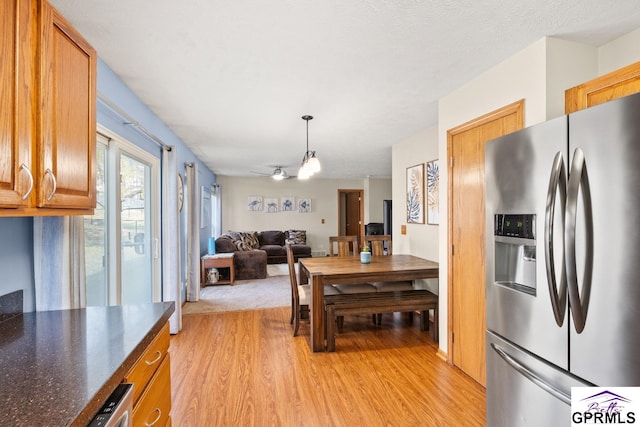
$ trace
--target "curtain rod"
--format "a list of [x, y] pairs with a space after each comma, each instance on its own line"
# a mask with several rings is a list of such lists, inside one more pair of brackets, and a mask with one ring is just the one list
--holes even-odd
[[124, 120], [124, 125], [132, 126], [133, 127], [149, 139], [167, 151], [171, 151], [172, 147], [161, 140], [149, 131], [143, 126], [129, 115], [123, 110], [116, 105], [108, 98], [101, 93], [97, 93], [97, 97], [100, 102], [119, 116]]

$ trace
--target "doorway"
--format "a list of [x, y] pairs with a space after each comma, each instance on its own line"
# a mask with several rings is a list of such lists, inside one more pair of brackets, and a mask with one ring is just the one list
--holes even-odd
[[339, 210], [338, 214], [339, 222], [338, 235], [354, 235], [358, 236], [358, 242], [362, 243], [364, 234], [364, 190], [360, 189], [338, 189], [338, 202]]
[[447, 132], [447, 152], [450, 156], [449, 181], [449, 259], [448, 284], [449, 288], [448, 315], [449, 332], [448, 337], [449, 361], [462, 370], [482, 385], [486, 384], [485, 349], [485, 333], [486, 329], [485, 308], [485, 258], [484, 241], [485, 214], [484, 193], [484, 146], [486, 141], [523, 128], [524, 122], [524, 99], [452, 129]]

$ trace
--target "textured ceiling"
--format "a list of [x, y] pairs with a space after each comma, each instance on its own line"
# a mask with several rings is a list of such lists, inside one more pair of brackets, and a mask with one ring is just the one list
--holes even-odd
[[294, 175], [305, 151], [306, 131], [301, 115], [314, 115], [309, 124], [309, 144], [323, 163], [322, 178], [391, 177], [391, 145], [437, 123], [437, 100], [486, 70], [543, 37], [553, 36], [598, 46], [640, 27], [640, 8], [637, 0], [422, 0], [189, 0], [50, 0], [88, 40], [109, 67], [217, 174], [251, 176], [253, 171], [268, 173], [278, 164]]

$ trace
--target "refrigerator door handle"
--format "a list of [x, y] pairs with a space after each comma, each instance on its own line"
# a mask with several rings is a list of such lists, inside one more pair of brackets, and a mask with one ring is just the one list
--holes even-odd
[[[588, 174], [584, 154], [580, 148], [576, 148], [572, 159], [567, 192], [567, 205], [565, 215], [565, 235], [564, 239], [569, 300], [569, 304], [576, 332], [581, 333], [585, 327], [591, 287], [593, 256], [593, 215]], [[585, 259], [581, 293], [579, 289], [576, 256], [576, 230], [578, 199], [581, 193], [584, 210], [585, 234]]]
[[558, 288], [556, 274], [554, 252], [554, 224], [556, 204], [556, 199], [559, 192], [562, 223], [562, 229], [564, 229], [565, 208], [567, 195], [567, 181], [563, 157], [561, 152], [557, 152], [554, 159], [551, 172], [546, 202], [545, 217], [545, 225], [544, 238], [547, 281], [551, 303], [555, 319], [558, 326], [562, 326], [564, 322], [564, 318], [566, 311], [567, 290], [566, 273], [566, 267], [564, 255], [562, 257], [562, 272], [560, 276], [560, 283]]
[[510, 355], [498, 345], [492, 343], [490, 344], [493, 349], [505, 362], [519, 373], [550, 394], [556, 398], [569, 405], [571, 404], [571, 396], [553, 385], [548, 383], [529, 368]]

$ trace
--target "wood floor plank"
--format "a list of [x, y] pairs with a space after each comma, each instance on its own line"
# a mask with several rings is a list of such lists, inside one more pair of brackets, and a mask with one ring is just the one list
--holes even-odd
[[302, 323], [299, 336], [293, 338], [288, 308], [184, 316], [182, 332], [171, 337], [173, 420], [175, 426], [400, 426], [485, 426], [485, 389], [459, 370], [447, 364], [436, 355], [437, 345], [431, 341], [428, 333], [420, 331], [417, 316], [412, 325], [405, 314], [384, 315], [382, 327], [373, 325], [370, 316], [350, 316], [345, 318], [344, 331], [336, 337], [336, 353], [311, 353], [309, 342], [309, 323]]

